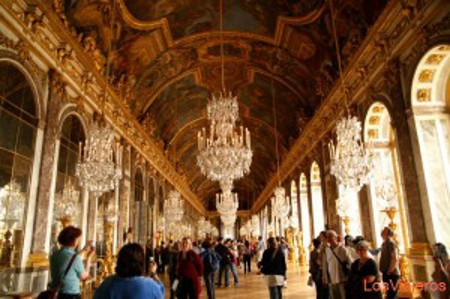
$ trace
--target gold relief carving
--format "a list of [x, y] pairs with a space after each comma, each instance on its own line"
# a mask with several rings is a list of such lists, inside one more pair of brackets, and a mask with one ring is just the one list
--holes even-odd
[[372, 138], [377, 139], [379, 137], [378, 132], [378, 130], [374, 129], [370, 129], [369, 128], [368, 133], [369, 138]]
[[440, 51], [450, 51], [450, 46], [448, 45], [444, 45], [442, 46], [441, 46], [437, 49]]
[[380, 122], [380, 117], [378, 116], [371, 116], [369, 119], [369, 124], [372, 125], [378, 125]]
[[426, 59], [426, 63], [429, 64], [434, 65], [438, 65], [445, 57], [445, 55], [443, 54], [432, 54]]
[[422, 71], [419, 76], [419, 81], [423, 83], [427, 83], [432, 82], [435, 71], [436, 70], [432, 70], [426, 69]]
[[431, 89], [419, 89], [417, 92], [417, 100], [420, 102], [430, 102], [431, 100]]
[[93, 34], [88, 34], [83, 37], [81, 37], [82, 41], [81, 43], [83, 47], [86, 52], [92, 59], [94, 63], [95, 69], [100, 72], [105, 66], [106, 62], [106, 59], [97, 45], [96, 38]]
[[379, 114], [383, 113], [384, 109], [384, 107], [382, 106], [378, 106], [378, 105], [374, 107], [373, 107], [372, 111], [375, 113]]
[[411, 256], [430, 256], [432, 253], [432, 251], [429, 244], [427, 243], [412, 243], [410, 248], [408, 250], [408, 255]]

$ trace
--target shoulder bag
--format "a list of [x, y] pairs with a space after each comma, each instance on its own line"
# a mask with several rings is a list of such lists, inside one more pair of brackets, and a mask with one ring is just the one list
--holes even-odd
[[350, 274], [350, 267], [348, 263], [346, 262], [341, 261], [341, 260], [338, 256], [334, 250], [335, 249], [329, 248], [332, 252], [336, 258], [339, 262], [340, 263], [343, 274], [347, 276]]
[[50, 288], [47, 290], [42, 292], [38, 295], [37, 299], [57, 299], [60, 291], [63, 285], [63, 283], [62, 282], [67, 275], [71, 268], [74, 262], [77, 255], [77, 253], [75, 253], [72, 257], [63, 275], [56, 285], [55, 287]]

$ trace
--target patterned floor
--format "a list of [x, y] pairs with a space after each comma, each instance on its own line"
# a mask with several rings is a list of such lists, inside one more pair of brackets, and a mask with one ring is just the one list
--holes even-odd
[[[256, 275], [256, 271], [246, 275], [245, 276], [242, 269], [238, 269], [238, 273], [240, 281], [240, 285], [237, 287], [231, 286], [228, 288], [222, 288], [216, 289], [216, 298], [219, 299], [245, 299], [262, 299], [269, 298], [269, 292], [266, 286], [264, 275]], [[303, 267], [297, 271], [293, 265], [290, 265], [288, 272], [288, 281], [287, 288], [283, 288], [283, 299], [315, 299], [315, 293], [314, 288], [307, 286], [308, 274], [307, 269]], [[207, 298], [204, 286], [202, 289], [202, 294], [200, 298], [205, 299]], [[167, 281], [166, 283], [166, 290], [169, 290]], [[168, 293], [166, 298], [169, 298]]]

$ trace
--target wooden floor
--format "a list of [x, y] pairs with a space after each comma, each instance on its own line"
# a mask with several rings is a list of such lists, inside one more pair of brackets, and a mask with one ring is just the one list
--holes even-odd
[[[262, 299], [269, 298], [269, 292], [265, 282], [264, 276], [260, 275], [256, 275], [256, 271], [246, 275], [245, 276], [242, 269], [238, 269], [240, 284], [237, 288], [232, 285], [233, 280], [230, 274], [230, 281], [231, 283], [229, 288], [216, 288], [216, 299], [241, 299]], [[288, 277], [287, 288], [283, 288], [283, 299], [315, 299], [315, 293], [314, 288], [307, 286], [308, 275], [307, 268], [303, 267], [298, 271], [296, 271], [294, 265], [290, 265], [288, 271]], [[202, 286], [202, 294], [200, 298], [205, 299], [207, 298], [205, 286]], [[165, 283], [167, 292], [166, 298], [169, 298], [169, 284], [166, 280]]]

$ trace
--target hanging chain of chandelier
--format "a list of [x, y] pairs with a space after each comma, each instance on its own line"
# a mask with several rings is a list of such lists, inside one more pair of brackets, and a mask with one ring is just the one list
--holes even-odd
[[351, 202], [351, 198], [350, 194], [359, 192], [363, 185], [368, 184], [372, 176], [373, 164], [371, 154], [365, 147], [362, 138], [362, 125], [360, 120], [355, 116], [351, 116], [348, 105], [349, 101], [343, 74], [339, 43], [337, 36], [335, 17], [333, 9], [333, 1], [330, 1], [330, 7], [333, 31], [340, 77], [341, 83], [344, 90], [344, 99], [346, 111], [346, 116], [342, 117], [337, 123], [336, 128], [336, 144], [329, 142], [329, 149], [331, 158], [330, 169], [330, 173], [335, 176], [339, 187], [339, 197], [337, 201], [338, 215], [342, 217], [348, 217], [351, 209], [357, 203]]
[[209, 123], [209, 130], [203, 128], [198, 134], [198, 148], [197, 163], [201, 172], [209, 179], [220, 183], [222, 194], [217, 194], [216, 203], [216, 207], [226, 228], [231, 228], [235, 223], [238, 206], [238, 195], [232, 192], [234, 181], [243, 177], [249, 173], [253, 155], [251, 147], [251, 138], [249, 130], [242, 126], [238, 127], [236, 123], [239, 118], [239, 106], [237, 97], [226, 91], [224, 75], [223, 19], [223, 5], [222, 0], [220, 0], [220, 38], [222, 91], [217, 95], [213, 95], [207, 106], [207, 116]]

